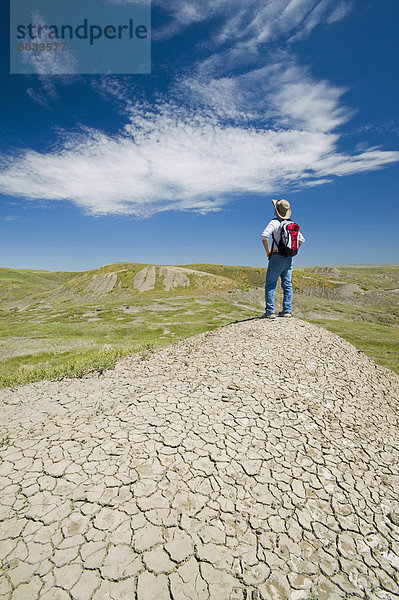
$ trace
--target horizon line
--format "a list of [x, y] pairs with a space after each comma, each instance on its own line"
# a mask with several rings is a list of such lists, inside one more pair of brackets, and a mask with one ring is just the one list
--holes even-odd
[[[201, 265], [208, 265], [232, 267], [251, 268], [266, 268], [268, 264], [258, 265], [246, 265], [219, 263], [203, 262], [183, 263], [152, 263], [128, 261], [116, 261], [116, 262], [104, 264], [99, 266], [85, 269], [52, 269], [42, 268], [16, 267], [0, 266], [0, 269], [16, 271], [52, 272], [53, 273], [61, 272], [68, 273], [79, 273], [91, 271], [114, 265], [127, 264], [137, 264], [145, 266], [168, 266], [183, 267], [188, 265], [192, 266]], [[293, 265], [293, 270], [300, 268], [331, 267], [339, 268], [358, 267], [399, 267], [398, 261], [393, 263], [344, 263], [338, 264], [334, 263], [322, 264], [321, 263], [304, 265]]]

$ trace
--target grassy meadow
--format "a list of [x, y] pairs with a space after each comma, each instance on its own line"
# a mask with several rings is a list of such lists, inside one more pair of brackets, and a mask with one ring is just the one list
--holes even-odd
[[[102, 371], [113, 366], [118, 358], [133, 352], [148, 353], [152, 348], [236, 321], [262, 315], [264, 306], [263, 291], [265, 269], [248, 267], [201, 264], [166, 267], [129, 263], [118, 263], [87, 272], [75, 273], [0, 269], [0, 387], [13, 386], [46, 378], [61, 378], [67, 376], [81, 376], [92, 370]], [[346, 339], [380, 364], [399, 372], [399, 265], [378, 266], [297, 268], [294, 272], [294, 312], [296, 316], [320, 325]], [[277, 307], [281, 299], [281, 291], [276, 292]]]

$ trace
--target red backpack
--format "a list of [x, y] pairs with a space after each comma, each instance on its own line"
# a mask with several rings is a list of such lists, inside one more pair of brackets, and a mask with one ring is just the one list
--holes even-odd
[[286, 257], [291, 257], [296, 255], [299, 249], [298, 236], [300, 228], [299, 225], [289, 220], [285, 220], [281, 222], [280, 229], [281, 234], [279, 244], [272, 233], [273, 241], [276, 245], [278, 249], [278, 253]]

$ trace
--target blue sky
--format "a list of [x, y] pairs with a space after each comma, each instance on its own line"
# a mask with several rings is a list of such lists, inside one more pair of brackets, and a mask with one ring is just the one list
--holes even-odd
[[272, 216], [272, 198], [286, 198], [307, 240], [296, 260], [296, 265], [399, 263], [395, 226], [399, 216], [398, 201], [399, 159], [398, 0], [250, 0], [152, 0], [152, 75], [9, 75], [8, 7], [2, 2], [0, 148], [0, 266], [60, 270], [82, 270], [118, 261], [178, 264], [201, 262], [263, 266], [266, 262], [260, 234]]

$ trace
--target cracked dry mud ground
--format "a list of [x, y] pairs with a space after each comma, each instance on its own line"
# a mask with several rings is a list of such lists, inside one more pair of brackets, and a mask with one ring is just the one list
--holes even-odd
[[206, 600], [280, 600], [398, 599], [399, 536], [397, 427], [399, 376], [376, 365], [348, 343], [322, 329], [295, 319], [270, 321], [257, 319], [220, 328], [143, 356], [135, 355], [119, 362], [116, 370], [78, 380], [39, 383], [0, 392], [1, 421], [0, 516], [1, 600], [45, 600]]

